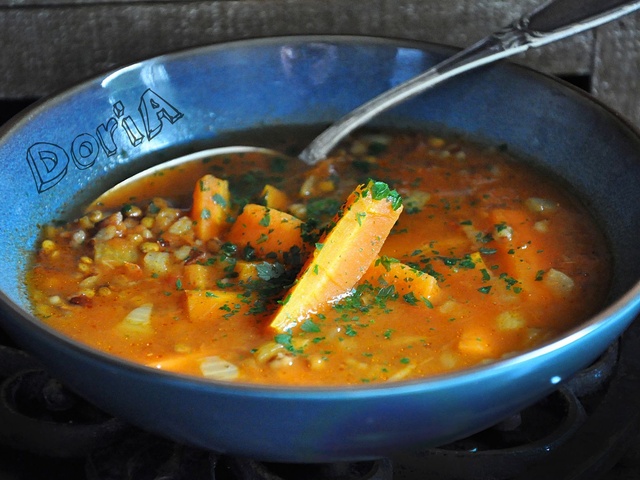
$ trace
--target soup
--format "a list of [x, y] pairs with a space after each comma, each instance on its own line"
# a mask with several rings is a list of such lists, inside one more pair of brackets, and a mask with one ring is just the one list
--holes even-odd
[[610, 275], [610, 259], [605, 239], [584, 207], [557, 181], [510, 156], [505, 149], [489, 148], [456, 138], [445, 138], [424, 133], [362, 134], [344, 143], [334, 156], [313, 167], [249, 154], [203, 161], [184, 167], [165, 170], [149, 179], [132, 184], [87, 209], [86, 214], [74, 221], [46, 226], [27, 281], [35, 314], [54, 329], [105, 352], [156, 368], [214, 379], [280, 385], [337, 385], [395, 381], [444, 373], [500, 359], [532, 348], [579, 324], [600, 307], [607, 293]]

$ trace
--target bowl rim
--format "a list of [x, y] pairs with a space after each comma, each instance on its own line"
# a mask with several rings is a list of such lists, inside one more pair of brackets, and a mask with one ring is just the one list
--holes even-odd
[[[343, 397], [347, 391], [349, 396], [358, 398], [402, 395], [413, 392], [440, 391], [471, 382], [476, 383], [539, 357], [544, 357], [584, 337], [591, 336], [605, 327], [612, 317], [623, 315], [637, 316], [640, 311], [640, 278], [634, 285], [599, 311], [575, 327], [532, 349], [486, 363], [451, 372], [395, 382], [322, 386], [273, 385], [235, 381], [213, 380], [154, 368], [104, 352], [66, 336], [21, 307], [4, 292], [0, 290], [0, 302], [11, 311], [14, 317], [27, 322], [27, 328], [41, 336], [46, 336], [64, 344], [74, 352], [113, 367], [123, 368], [132, 374], [155, 377], [196, 388], [246, 396], [264, 396], [294, 399]], [[445, 44], [387, 36], [337, 34], [302, 34], [248, 38], [179, 49], [106, 70], [37, 100], [0, 127], [0, 146], [22, 125], [48, 107], [61, 103], [80, 92], [108, 79], [150, 63], [160, 63], [227, 49], [281, 44], [285, 42], [359, 44], [395, 46], [399, 48], [411, 48], [432, 53], [452, 53], [459, 49]], [[508, 61], [502, 61], [499, 67], [523, 72], [547, 80], [573, 92], [614, 118], [640, 141], [640, 129], [616, 111], [585, 91], [561, 79], [527, 66]]]

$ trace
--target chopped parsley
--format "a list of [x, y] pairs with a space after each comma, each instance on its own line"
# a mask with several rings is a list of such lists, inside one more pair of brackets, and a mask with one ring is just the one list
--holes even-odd
[[391, 202], [393, 210], [397, 210], [402, 204], [402, 199], [399, 193], [395, 190], [391, 190], [387, 183], [379, 181], [370, 181], [370, 187], [372, 198], [375, 200], [381, 200], [386, 199]]

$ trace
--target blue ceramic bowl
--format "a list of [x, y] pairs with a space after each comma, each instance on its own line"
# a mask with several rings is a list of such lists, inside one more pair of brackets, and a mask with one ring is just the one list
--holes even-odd
[[71, 341], [33, 318], [24, 287], [24, 274], [41, 224], [73, 214], [73, 210], [119, 180], [154, 163], [207, 146], [221, 145], [230, 134], [267, 126], [306, 125], [313, 132], [382, 91], [422, 71], [451, 52], [442, 47], [372, 38], [338, 37], [298, 37], [254, 40], [211, 46], [155, 58], [111, 72], [37, 104], [5, 128], [0, 135], [0, 197], [5, 200], [5, 214], [0, 215], [1, 326], [48, 366], [62, 381], [105, 410], [137, 426], [200, 447], [273, 461], [312, 462], [373, 458], [401, 449], [440, 445], [492, 425], [556, 389], [559, 384], [590, 363], [628, 327], [640, 309], [640, 243], [637, 239], [640, 223], [640, 137], [623, 119], [585, 94], [545, 75], [508, 64], [495, 65], [449, 82], [376, 119], [376, 125], [451, 130], [503, 145], [549, 168], [568, 181], [593, 210], [609, 234], [614, 257], [614, 281], [607, 307], [580, 327], [539, 348], [510, 359], [448, 375], [393, 384], [343, 388], [283, 388], [220, 383], [154, 370], [116, 358]]

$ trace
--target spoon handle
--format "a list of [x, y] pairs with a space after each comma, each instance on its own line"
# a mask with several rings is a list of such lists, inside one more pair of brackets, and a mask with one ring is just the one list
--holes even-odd
[[640, 0], [631, 1], [615, 0], [551, 0], [535, 10], [524, 15], [503, 29], [496, 32], [436, 65], [427, 71], [389, 90], [358, 107], [338, 120], [313, 140], [298, 157], [309, 164], [314, 164], [326, 157], [331, 149], [348, 134], [380, 113], [407, 100], [452, 77], [473, 69], [522, 52], [530, 48], [538, 47], [596, 27], [619, 18], [640, 8]]

